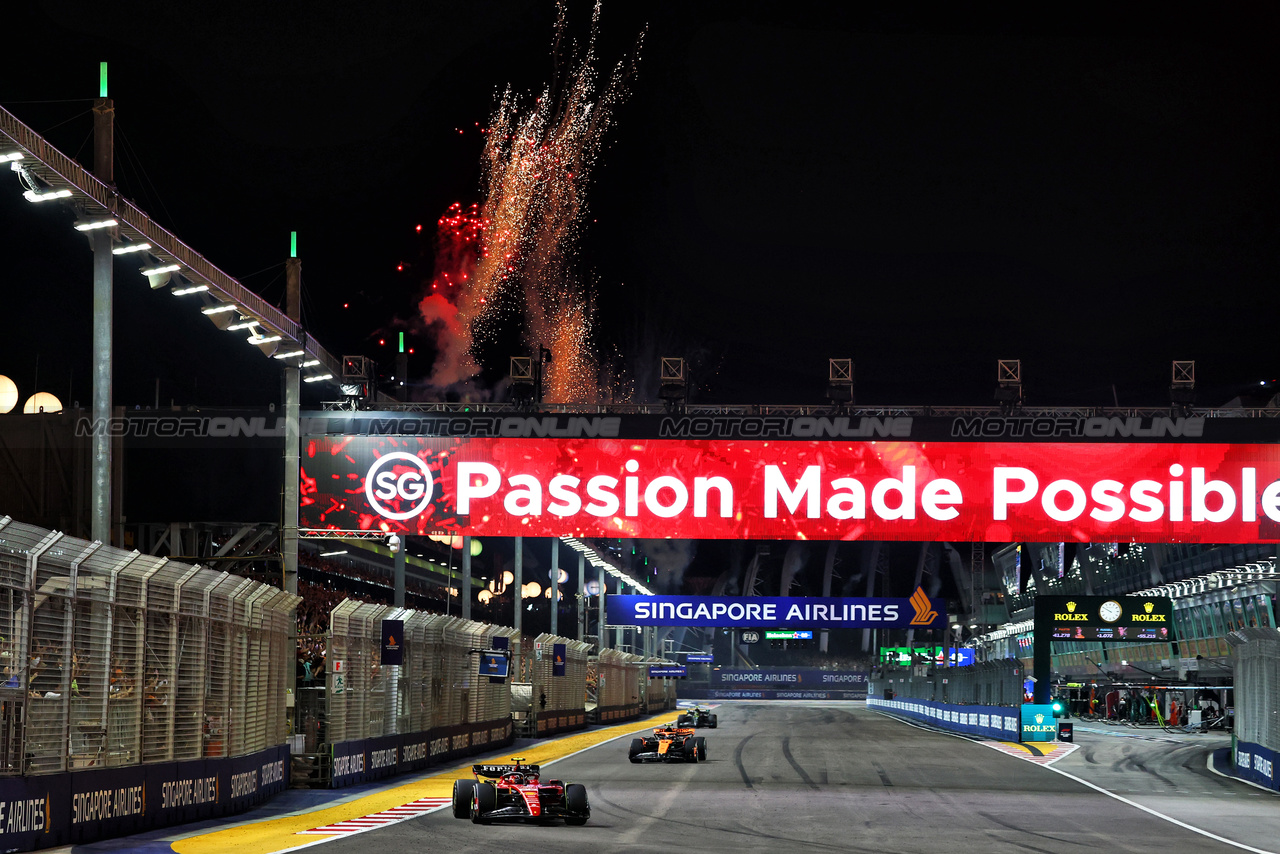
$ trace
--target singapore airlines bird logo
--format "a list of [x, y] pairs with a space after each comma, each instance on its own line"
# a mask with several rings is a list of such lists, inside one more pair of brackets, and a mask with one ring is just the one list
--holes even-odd
[[933, 610], [929, 599], [921, 587], [918, 587], [909, 600], [916, 614], [911, 621], [910, 625], [928, 625], [933, 623], [938, 614]]

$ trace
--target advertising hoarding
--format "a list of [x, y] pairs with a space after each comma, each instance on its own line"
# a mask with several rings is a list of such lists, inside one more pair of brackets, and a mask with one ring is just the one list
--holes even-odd
[[798, 626], [813, 628], [911, 628], [940, 628], [946, 626], [945, 603], [943, 599], [931, 599], [919, 587], [911, 598], [755, 597], [699, 596], [671, 595], [665, 596], [613, 595], [606, 600], [607, 623], [616, 626], [683, 626], [752, 627], [766, 630]]
[[1166, 642], [1176, 639], [1173, 634], [1172, 600], [1162, 597], [1120, 596], [1080, 596], [1047, 595], [1035, 597], [1035, 622], [1037, 633], [1048, 630], [1053, 641], [1081, 640], [1088, 641], [1143, 641]]
[[480, 536], [588, 536], [735, 539], [812, 539], [1017, 542], [1280, 542], [1280, 445], [1195, 442], [852, 441], [656, 439], [610, 441], [594, 438], [323, 436], [303, 440], [300, 526], [311, 533], [376, 530], [413, 534], [458, 531]]

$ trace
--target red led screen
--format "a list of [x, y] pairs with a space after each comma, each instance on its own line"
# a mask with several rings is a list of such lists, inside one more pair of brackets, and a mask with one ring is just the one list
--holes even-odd
[[767, 441], [734, 440], [366, 437], [332, 436], [303, 440], [300, 528], [316, 530], [373, 530], [421, 534], [442, 531], [498, 536], [604, 536], [666, 538], [941, 540], [998, 542], [1115, 541], [1237, 543], [1280, 541], [1280, 446], [1255, 444]]

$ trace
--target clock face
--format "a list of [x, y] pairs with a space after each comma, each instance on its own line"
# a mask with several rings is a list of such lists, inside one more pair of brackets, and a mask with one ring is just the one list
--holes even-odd
[[1122, 607], [1116, 600], [1109, 600], [1101, 605], [1099, 609], [1099, 615], [1102, 620], [1113, 623], [1119, 620], [1123, 613]]

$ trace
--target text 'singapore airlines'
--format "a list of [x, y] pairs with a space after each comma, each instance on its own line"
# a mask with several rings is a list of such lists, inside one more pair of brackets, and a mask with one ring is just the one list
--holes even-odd
[[1280, 453], [1276, 446], [1223, 444], [804, 442], [681, 440], [464, 439], [343, 437], [313, 441], [303, 462], [303, 528], [401, 531], [462, 530], [479, 535], [556, 535], [723, 538], [1038, 541], [1139, 541], [1280, 542]]

